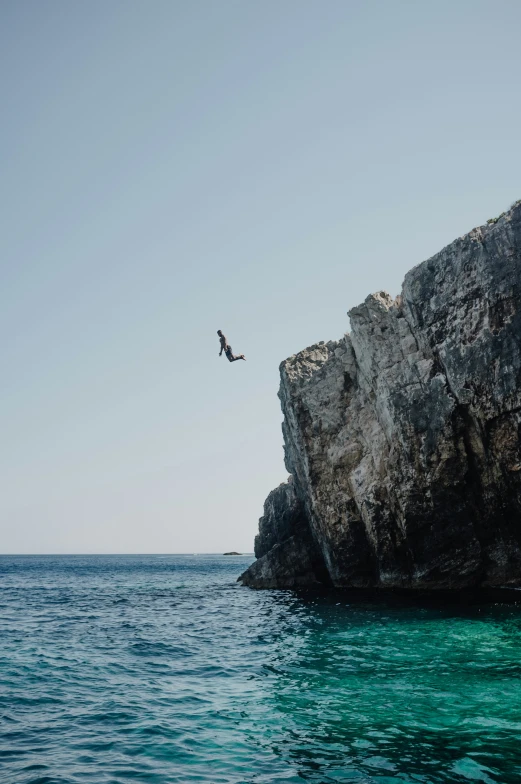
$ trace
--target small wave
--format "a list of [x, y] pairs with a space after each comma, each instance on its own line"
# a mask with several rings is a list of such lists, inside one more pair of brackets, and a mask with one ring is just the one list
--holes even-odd
[[219, 556], [93, 557], [13, 560], [4, 571], [0, 591], [0, 667], [2, 678], [1, 784], [127, 784], [131, 781], [158, 784], [297, 784], [335, 784], [348, 781], [363, 784], [460, 784], [465, 781], [501, 784], [519, 784], [521, 729], [521, 611], [514, 606], [459, 610], [355, 605], [326, 597], [310, 600], [291, 592], [260, 592], [236, 589], [237, 561]]

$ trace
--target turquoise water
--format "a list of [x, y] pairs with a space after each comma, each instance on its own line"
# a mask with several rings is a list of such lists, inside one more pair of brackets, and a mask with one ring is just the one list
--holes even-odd
[[517, 784], [521, 779], [521, 610], [511, 606], [433, 608], [370, 603], [349, 603], [345, 596], [327, 598], [284, 591], [258, 592], [236, 585], [235, 578], [252, 559], [243, 557], [129, 556], [24, 557], [0, 556], [0, 781], [4, 784], [46, 784], [155, 782], [160, 784], [286, 782], [393, 784], [400, 782], [496, 782]]

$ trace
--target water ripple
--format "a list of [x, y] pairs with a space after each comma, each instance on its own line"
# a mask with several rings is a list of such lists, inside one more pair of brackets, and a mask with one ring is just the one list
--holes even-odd
[[516, 784], [521, 780], [521, 612], [513, 606], [433, 608], [364, 603], [286, 591], [258, 592], [237, 586], [235, 576], [250, 563], [247, 558], [166, 556], [0, 557], [0, 779], [7, 784], [141, 783], [164, 784], [270, 784], [274, 783], [453, 784], [465, 782]]

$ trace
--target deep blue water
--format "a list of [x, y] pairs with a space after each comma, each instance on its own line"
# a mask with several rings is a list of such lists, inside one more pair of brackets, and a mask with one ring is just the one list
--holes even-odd
[[433, 608], [352, 602], [341, 596], [327, 598], [284, 591], [258, 592], [236, 585], [235, 578], [252, 559], [243, 557], [131, 556], [0, 557], [0, 781], [4, 784], [125, 783], [129, 782], [180, 783], [359, 782], [385, 784], [401, 782], [494, 782], [520, 784], [521, 772], [521, 610], [511, 606]]

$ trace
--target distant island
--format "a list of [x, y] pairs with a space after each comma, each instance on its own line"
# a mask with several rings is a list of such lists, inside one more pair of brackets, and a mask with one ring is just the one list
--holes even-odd
[[227, 552], [222, 555], [226, 556], [235, 556], [242, 555], [241, 553], [233, 551], [229, 552]]

